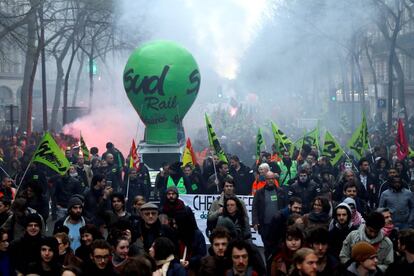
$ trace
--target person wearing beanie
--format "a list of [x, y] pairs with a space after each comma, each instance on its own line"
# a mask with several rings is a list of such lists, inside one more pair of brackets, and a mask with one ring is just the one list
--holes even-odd
[[384, 275], [377, 267], [378, 261], [377, 251], [374, 246], [369, 243], [364, 241], [360, 241], [352, 246], [352, 258], [353, 262], [347, 267], [347, 275], [364, 276], [373, 276]]
[[53, 234], [55, 234], [62, 231], [63, 228], [66, 227], [69, 229], [68, 234], [71, 241], [71, 248], [74, 252], [80, 246], [80, 242], [81, 238], [79, 230], [81, 227], [86, 225], [87, 221], [82, 215], [83, 209], [83, 197], [79, 195], [73, 195], [69, 200], [67, 205], [68, 209], [68, 215], [59, 220], [55, 222]]
[[174, 219], [178, 216], [187, 213], [189, 207], [185, 205], [183, 201], [179, 198], [179, 192], [177, 188], [178, 187], [172, 186], [168, 187], [166, 191], [166, 195], [161, 210], [162, 213], [167, 215], [170, 219]]
[[35, 274], [45, 276], [56, 276], [60, 275], [60, 271], [61, 265], [58, 260], [59, 256], [59, 245], [57, 240], [53, 237], [43, 237], [40, 242], [40, 247], [37, 253], [37, 260], [29, 265], [28, 274]]
[[394, 263], [394, 256], [393, 245], [390, 239], [383, 234], [381, 230], [384, 226], [385, 222], [384, 218], [382, 214], [377, 212], [373, 212], [366, 216], [366, 223], [361, 225], [358, 229], [351, 232], [349, 234], [344, 241], [339, 257], [343, 264], [347, 263], [352, 257], [352, 246], [358, 242], [363, 241], [367, 242], [372, 245], [378, 248], [377, 254], [378, 260], [378, 266], [381, 271], [385, 272], [389, 264]]
[[28, 272], [29, 268], [29, 264], [38, 261], [37, 257], [39, 253], [41, 244], [42, 237], [41, 233], [42, 227], [42, 218], [37, 214], [30, 214], [26, 216], [24, 221], [25, 231], [24, 236], [21, 238], [13, 241], [10, 245], [10, 254], [11, 266], [14, 271], [22, 273], [25, 276]]

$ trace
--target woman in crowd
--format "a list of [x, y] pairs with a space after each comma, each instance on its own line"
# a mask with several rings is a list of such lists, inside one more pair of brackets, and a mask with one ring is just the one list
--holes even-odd
[[123, 269], [124, 265], [125, 265], [128, 258], [129, 247], [129, 243], [128, 238], [124, 236], [119, 236], [121, 237], [110, 237], [110, 242], [113, 248], [112, 261], [113, 266], [116, 271], [120, 273]]
[[311, 204], [311, 212], [303, 216], [303, 220], [304, 222], [305, 228], [310, 227], [314, 228], [319, 227], [323, 227], [327, 229], [331, 220], [330, 212], [331, 206], [328, 199], [324, 197], [320, 196], [316, 196], [318, 197], [315, 197]]
[[270, 265], [271, 267], [271, 276], [278, 276], [289, 275], [289, 273], [293, 268], [293, 257], [296, 251], [302, 247], [304, 242], [304, 236], [302, 231], [297, 225], [293, 225], [288, 227], [285, 240], [281, 247], [273, 257]]
[[225, 199], [224, 204], [223, 214], [219, 217], [217, 222], [217, 226], [222, 226], [228, 229], [233, 239], [251, 240], [251, 234], [249, 222], [246, 216], [245, 211], [240, 201], [236, 197], [232, 196]]
[[58, 241], [53, 237], [46, 237], [41, 240], [38, 258], [38, 261], [34, 262], [29, 265], [29, 274], [37, 274], [43, 276], [57, 276], [61, 275], [61, 265], [58, 260], [59, 256]]
[[99, 239], [103, 239], [102, 235], [95, 225], [91, 224], [86, 224], [85, 226], [81, 227], [79, 231], [81, 236], [81, 245], [75, 252], [76, 257], [80, 258], [84, 263], [88, 263], [91, 261], [90, 256], [90, 247], [93, 241]]

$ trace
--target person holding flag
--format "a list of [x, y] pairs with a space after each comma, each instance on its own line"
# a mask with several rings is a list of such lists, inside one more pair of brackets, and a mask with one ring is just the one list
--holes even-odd
[[150, 196], [150, 177], [149, 172], [146, 166], [140, 160], [137, 150], [136, 145], [134, 139], [132, 142], [129, 159], [129, 164], [127, 172], [127, 177], [124, 178], [124, 190], [123, 192], [125, 196], [126, 202], [126, 210], [131, 213], [133, 200], [138, 194], [144, 197], [147, 202]]

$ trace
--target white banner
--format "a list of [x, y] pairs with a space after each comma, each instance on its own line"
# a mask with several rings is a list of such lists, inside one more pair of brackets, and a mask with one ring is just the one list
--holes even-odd
[[[190, 194], [192, 195], [180, 195], [179, 198], [188, 206], [193, 210], [198, 226], [200, 230], [205, 236], [206, 242], [209, 243], [209, 241], [206, 235], [207, 221], [208, 210], [209, 210], [211, 206], [213, 201], [219, 197], [219, 195]], [[246, 208], [248, 212], [249, 221], [251, 224], [252, 218], [252, 213], [253, 196], [247, 196], [241, 195], [237, 197], [245, 202]], [[263, 246], [263, 243], [259, 234], [251, 226], [252, 238], [252, 242], [258, 246]]]

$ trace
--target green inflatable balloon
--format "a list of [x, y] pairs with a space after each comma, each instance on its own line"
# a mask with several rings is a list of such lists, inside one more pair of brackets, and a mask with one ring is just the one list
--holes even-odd
[[198, 95], [201, 79], [197, 63], [191, 54], [183, 47], [173, 42], [167, 41], [156, 41], [147, 43], [136, 49], [134, 51], [129, 58], [124, 70], [123, 78], [124, 88], [129, 99], [143, 122], [146, 126], [145, 141], [150, 144], [165, 144], [178, 143], [177, 130], [180, 128], [182, 120]]

